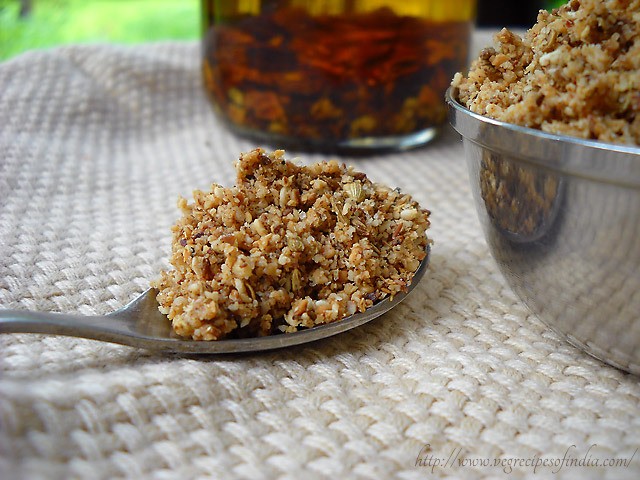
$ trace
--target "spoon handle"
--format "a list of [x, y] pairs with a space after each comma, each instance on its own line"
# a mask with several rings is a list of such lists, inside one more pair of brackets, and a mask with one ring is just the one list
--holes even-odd
[[113, 316], [86, 316], [58, 313], [28, 311], [24, 310], [0, 310], [0, 333], [33, 333], [70, 336], [132, 345], [135, 334], [130, 327], [130, 323], [121, 318]]

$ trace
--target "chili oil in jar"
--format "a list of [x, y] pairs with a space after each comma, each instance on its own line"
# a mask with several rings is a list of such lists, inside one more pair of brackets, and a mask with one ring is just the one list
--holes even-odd
[[447, 119], [443, 96], [454, 73], [466, 68], [476, 0], [410, 0], [401, 2], [389, 0], [331, 0], [317, 1], [285, 0], [201, 0], [203, 17], [203, 75], [206, 91], [217, 113], [232, 130], [241, 135], [281, 147], [348, 153], [404, 149], [428, 143]]

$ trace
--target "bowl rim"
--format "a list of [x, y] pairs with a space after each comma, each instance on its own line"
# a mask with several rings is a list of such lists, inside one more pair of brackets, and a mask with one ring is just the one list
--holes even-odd
[[516, 161], [535, 164], [553, 171], [636, 188], [640, 187], [640, 146], [612, 143], [560, 134], [555, 134], [494, 119], [473, 112], [459, 102], [456, 97], [457, 88], [450, 85], [445, 94], [445, 100], [449, 107], [449, 119], [452, 127], [465, 138], [485, 149], [499, 153]]
[[640, 145], [636, 146], [627, 144], [619, 144], [596, 140], [588, 139], [562, 134], [555, 134], [536, 129], [502, 121], [478, 114], [472, 111], [460, 103], [454, 95], [457, 90], [456, 87], [450, 86], [445, 93], [447, 103], [460, 112], [482, 122], [487, 123], [517, 132], [542, 138], [548, 140], [560, 141], [577, 145], [593, 148], [597, 148], [629, 154], [640, 155]]

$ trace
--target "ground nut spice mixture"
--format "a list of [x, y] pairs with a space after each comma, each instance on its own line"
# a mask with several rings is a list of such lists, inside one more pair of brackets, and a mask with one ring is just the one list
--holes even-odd
[[159, 290], [157, 298], [162, 312], [169, 316], [176, 334], [198, 340], [215, 340], [227, 337], [259, 336], [282, 332], [291, 332], [338, 320], [356, 312], [362, 312], [379, 300], [406, 290], [426, 252], [428, 243], [429, 212], [418, 205], [410, 196], [371, 181], [363, 174], [334, 162], [323, 162], [308, 166], [300, 166], [285, 160], [283, 150], [268, 154], [259, 148], [241, 156], [237, 164], [237, 185], [230, 189], [215, 184], [209, 192], [195, 191], [193, 204], [182, 198], [178, 203], [184, 215], [173, 228], [172, 269], [161, 273], [161, 277], [152, 285]]
[[536, 24], [522, 38], [504, 28], [496, 37], [498, 47], [485, 49], [473, 64], [467, 77], [457, 73], [452, 85], [458, 88], [458, 100], [474, 112], [502, 121], [539, 129], [548, 132], [610, 142], [640, 145], [640, 0], [573, 0], [552, 12], [541, 11]]

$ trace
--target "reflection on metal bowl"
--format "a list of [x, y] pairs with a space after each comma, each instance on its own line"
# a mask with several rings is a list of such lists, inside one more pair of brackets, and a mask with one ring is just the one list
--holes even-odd
[[520, 298], [539, 318], [574, 344], [607, 363], [640, 375], [640, 148], [572, 138], [508, 124], [475, 114], [458, 103], [450, 89], [447, 96], [452, 126], [462, 135], [470, 179], [479, 216], [491, 251], [507, 281]]

